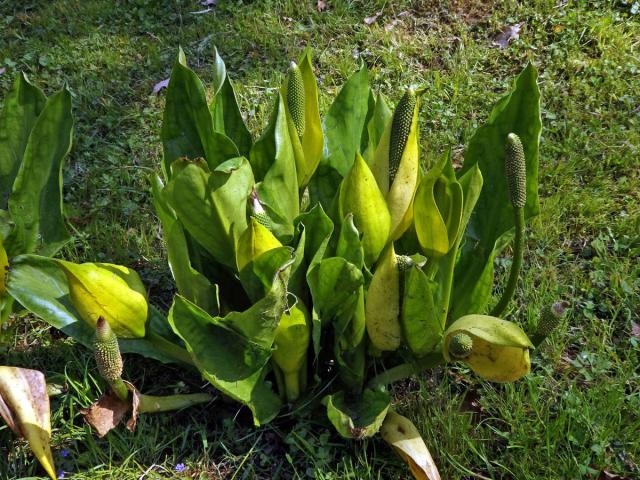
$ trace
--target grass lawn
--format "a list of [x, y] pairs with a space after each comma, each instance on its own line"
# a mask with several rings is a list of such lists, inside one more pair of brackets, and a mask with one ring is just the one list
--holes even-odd
[[[171, 304], [172, 282], [149, 192], [149, 174], [159, 170], [161, 150], [159, 135], [164, 98], [151, 92], [156, 83], [168, 77], [180, 44], [204, 84], [211, 84], [213, 49], [217, 46], [236, 85], [243, 111], [255, 137], [266, 122], [271, 98], [289, 63], [308, 44], [314, 47], [323, 113], [329, 98], [362, 61], [368, 65], [372, 85], [395, 101], [405, 85], [425, 85], [420, 118], [425, 158], [433, 158], [451, 145], [457, 158], [462, 161], [463, 146], [520, 69], [530, 60], [539, 68], [543, 124], [540, 161], [541, 215], [529, 226], [523, 278], [508, 318], [533, 326], [542, 307], [561, 298], [573, 304], [566, 322], [534, 355], [531, 375], [512, 385], [488, 384], [461, 367], [448, 367], [397, 386], [394, 395], [398, 410], [411, 418], [424, 436], [444, 479], [607, 479], [640, 477], [640, 14], [634, 14], [633, 2], [432, 0], [412, 1], [325, 0], [329, 8], [320, 13], [312, 0], [219, 0], [208, 13], [196, 0], [0, 0], [0, 98], [4, 97], [14, 76], [22, 70], [49, 95], [66, 84], [72, 90], [76, 123], [74, 145], [64, 173], [66, 212], [75, 241], [62, 253], [67, 259], [117, 262], [140, 270], [154, 303], [165, 310]], [[65, 385], [65, 392], [52, 400], [53, 442], [57, 467], [71, 479], [136, 478], [268, 479], [275, 478], [358, 479], [410, 478], [408, 471], [381, 440], [344, 442], [319, 415], [295, 421], [288, 417], [254, 430], [245, 410], [219, 397], [214, 404], [173, 414], [142, 417], [134, 434], [120, 427], [101, 440], [94, 436], [79, 412], [104, 391], [90, 352], [33, 318], [17, 318], [0, 336], [0, 363], [43, 369], [50, 380]], [[145, 394], [197, 391], [205, 385], [199, 376], [126, 355], [126, 374]], [[4, 426], [0, 427], [0, 479], [40, 476], [42, 471], [26, 447]], [[492, 40], [506, 25], [521, 24], [520, 37], [503, 50], [492, 46]], [[508, 251], [496, 267], [502, 275], [510, 260]]]

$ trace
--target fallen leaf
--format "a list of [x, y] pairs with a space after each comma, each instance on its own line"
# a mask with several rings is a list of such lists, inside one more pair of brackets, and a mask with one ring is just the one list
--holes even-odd
[[628, 477], [624, 477], [619, 475], [613, 474], [605, 470], [599, 474], [597, 480], [632, 480]]
[[118, 425], [130, 407], [130, 402], [122, 400], [114, 394], [110, 392], [101, 397], [88, 408], [80, 410], [84, 416], [86, 421], [93, 427], [100, 438], [105, 436], [107, 433]]
[[323, 12], [327, 10], [328, 8], [328, 4], [323, 0], [317, 0], [317, 11], [319, 12]]
[[199, 3], [203, 6], [207, 7], [211, 6], [215, 6], [218, 2], [218, 0], [203, 0]]
[[393, 30], [398, 23], [400, 23], [400, 21], [397, 17], [390, 22], [386, 24], [385, 25], [384, 27], [385, 31], [389, 31]]
[[640, 338], [640, 324], [636, 323], [637, 322], [632, 322], [631, 331], [631, 335], [637, 338]]
[[0, 67], [0, 75], [4, 74], [6, 71], [6, 67]]
[[159, 82], [154, 85], [152, 93], [158, 95], [160, 91], [166, 88], [167, 88], [169, 82], [169, 78], [168, 78]]
[[381, 16], [382, 12], [383, 11], [378, 11], [377, 13], [372, 16], [366, 17], [364, 19], [364, 23], [367, 25], [371, 25], [376, 22], [379, 17]]
[[85, 416], [85, 420], [93, 427], [100, 438], [105, 436], [108, 432], [120, 424], [126, 413], [131, 409], [131, 415], [126, 424], [127, 429], [131, 431], [135, 429], [138, 417], [139, 403], [139, 392], [131, 383], [124, 382], [132, 394], [128, 400], [122, 400], [111, 391], [105, 394], [101, 397], [88, 408], [80, 411]]
[[496, 46], [502, 49], [506, 48], [510, 42], [519, 38], [519, 33], [523, 24], [520, 23], [512, 25], [508, 26], [499, 34], [495, 37], [492, 43], [493, 46]]

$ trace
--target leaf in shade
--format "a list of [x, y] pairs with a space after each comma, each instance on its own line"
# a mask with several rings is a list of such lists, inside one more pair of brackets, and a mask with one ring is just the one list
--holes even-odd
[[50, 448], [51, 433], [50, 414], [50, 408], [45, 379], [44, 375], [40, 371], [6, 366], [0, 366], [0, 414], [15, 433], [24, 437], [28, 442], [32, 451], [50, 477], [55, 480], [56, 478], [52, 454]]
[[345, 438], [362, 439], [375, 435], [381, 427], [386, 416], [391, 401], [388, 393], [381, 391], [365, 390], [359, 400], [350, 400], [345, 397], [345, 392], [338, 392], [326, 398], [327, 416], [340, 435]]
[[492, 45], [502, 49], [506, 48], [511, 42], [519, 38], [519, 33], [522, 26], [521, 22], [516, 24], [507, 26], [504, 30], [495, 37], [492, 43]]
[[169, 78], [168, 78], [159, 82], [154, 85], [152, 93], [157, 95], [161, 92], [160, 91], [168, 87], [169, 82]]

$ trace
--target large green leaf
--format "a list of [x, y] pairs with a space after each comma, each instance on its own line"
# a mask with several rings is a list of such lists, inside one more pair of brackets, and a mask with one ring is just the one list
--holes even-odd
[[404, 273], [404, 286], [401, 307], [401, 323], [405, 340], [413, 353], [418, 356], [423, 356], [433, 351], [441, 339], [445, 326], [436, 307], [433, 296], [435, 288], [434, 282], [430, 280], [420, 267], [414, 266]]
[[4, 100], [4, 105], [0, 119], [0, 209], [7, 209], [8, 199], [24, 153], [30, 133], [34, 126], [38, 117], [45, 106], [46, 98], [42, 91], [37, 87], [30, 83], [25, 74], [18, 75]]
[[274, 278], [272, 289], [266, 296], [244, 312], [233, 312], [225, 317], [212, 317], [182, 297], [176, 296], [169, 315], [169, 320], [174, 330], [184, 341], [196, 364], [204, 377], [225, 394], [248, 406], [252, 411], [256, 426], [265, 423], [276, 417], [282, 402], [264, 380], [267, 362], [270, 358], [276, 329], [286, 306], [286, 285], [288, 277], [288, 268], [283, 266], [284, 270], [280, 270]]
[[182, 224], [178, 220], [175, 212], [166, 201], [163, 194], [164, 186], [158, 176], [154, 175], [152, 179], [152, 196], [155, 209], [162, 226], [169, 264], [178, 292], [187, 299], [212, 315], [219, 313], [218, 296], [218, 286], [213, 284], [201, 273], [192, 267], [187, 240]]
[[15, 228], [6, 244], [9, 256], [37, 251], [46, 255], [52, 255], [69, 240], [62, 213], [62, 172], [63, 162], [72, 145], [73, 121], [71, 110], [71, 95], [67, 88], [48, 98], [40, 115], [34, 124], [26, 144], [21, 164], [14, 182], [8, 205]]
[[219, 54], [216, 47], [215, 52], [213, 79], [215, 92], [215, 96], [210, 106], [211, 113], [213, 118], [213, 126], [215, 131], [224, 134], [234, 142], [238, 149], [241, 155], [248, 157], [252, 144], [252, 138], [250, 133], [245, 124], [238, 106], [237, 100], [234, 88], [227, 74], [226, 67], [222, 58]]
[[325, 399], [327, 407], [327, 416], [338, 432], [343, 438], [362, 439], [375, 435], [381, 427], [390, 405], [390, 398], [388, 393], [381, 391], [365, 390], [360, 398], [350, 400], [343, 391], [329, 396]]
[[[33, 255], [22, 255], [12, 259], [7, 284], [7, 291], [25, 308], [51, 325], [88, 347], [92, 348], [94, 329], [84, 322], [71, 302], [67, 277], [55, 260], [45, 257]], [[146, 338], [139, 339], [119, 339], [122, 353], [135, 353], [167, 363], [176, 362], [175, 358], [160, 350]], [[156, 308], [151, 308], [149, 322], [146, 330], [163, 338], [168, 342], [175, 342], [176, 338], [167, 327], [166, 319]]]
[[165, 188], [166, 197], [181, 223], [193, 238], [218, 262], [232, 269], [236, 268], [235, 245], [240, 235], [247, 228], [246, 211], [246, 203], [254, 183], [250, 165], [246, 159], [239, 157], [225, 162], [210, 173], [200, 164], [181, 159], [172, 166], [173, 176]]
[[369, 104], [368, 72], [364, 64], [361, 69], [350, 77], [343, 87], [331, 106], [324, 119], [323, 128], [325, 135], [325, 147], [322, 162], [332, 167], [344, 177], [349, 170], [360, 147], [360, 139], [365, 126]]
[[261, 200], [267, 209], [273, 211], [286, 222], [288, 233], [293, 235], [293, 223], [299, 212], [298, 184], [294, 154], [288, 130], [288, 123], [282, 95], [278, 94], [273, 112], [267, 129], [251, 150], [250, 160], [257, 180], [259, 180], [258, 192]]
[[279, 247], [265, 252], [257, 257], [243, 268], [239, 273], [239, 277], [243, 287], [249, 298], [252, 302], [256, 302], [266, 294], [271, 289], [273, 280], [275, 274], [282, 265], [293, 258], [293, 254], [290, 247]]
[[505, 144], [508, 133], [516, 133], [521, 139], [525, 152], [527, 176], [527, 201], [524, 209], [526, 219], [539, 214], [538, 185], [538, 158], [541, 129], [540, 106], [540, 94], [537, 82], [537, 71], [530, 63], [519, 75], [511, 92], [496, 103], [486, 124], [479, 128], [469, 142], [461, 176], [478, 164], [486, 186], [478, 200], [474, 214], [470, 220], [460, 261], [456, 269], [456, 302], [461, 302], [456, 309], [456, 315], [483, 311], [490, 299], [493, 280], [493, 259], [508, 242], [514, 223], [513, 208], [509, 200], [504, 172]]
[[213, 120], [207, 103], [205, 91], [201, 81], [193, 71], [186, 66], [186, 59], [181, 48], [178, 57], [175, 63], [167, 89], [161, 136], [163, 147], [163, 169], [166, 178], [170, 178], [170, 166], [176, 160], [182, 157], [193, 159], [201, 157], [206, 159], [212, 170], [226, 160], [239, 156], [238, 148], [227, 136], [214, 130]]

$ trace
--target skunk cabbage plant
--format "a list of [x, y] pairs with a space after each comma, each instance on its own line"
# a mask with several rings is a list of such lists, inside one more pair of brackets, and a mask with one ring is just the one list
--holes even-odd
[[[370, 87], [365, 66], [349, 77], [324, 116], [319, 111], [318, 87], [308, 49], [291, 65], [273, 99], [273, 109], [262, 135], [254, 139], [244, 123], [231, 78], [216, 50], [212, 101], [207, 100], [206, 89], [180, 50], [168, 84], [161, 136], [163, 151], [160, 175], [151, 179], [152, 198], [162, 229], [177, 293], [167, 317], [148, 304], [145, 289], [133, 270], [109, 264], [76, 264], [35, 255], [14, 255], [33, 251], [36, 226], [47, 239], [49, 223], [14, 222], [19, 232], [4, 238], [27, 246], [11, 250], [6, 291], [23, 306], [88, 346], [95, 345], [100, 371], [117, 397], [128, 402], [139, 394], [122, 380], [121, 352], [133, 352], [198, 370], [214, 388], [251, 409], [256, 426], [272, 421], [286, 408], [300, 414], [320, 407], [340, 435], [358, 440], [379, 433], [408, 463], [415, 478], [439, 478], [434, 462], [413, 423], [393, 410], [387, 388], [392, 383], [447, 362], [460, 362], [488, 381], [514, 382], [529, 372], [532, 342], [518, 324], [500, 318], [513, 298], [522, 261], [526, 220], [538, 214], [538, 153], [541, 125], [536, 69], [530, 64], [518, 75], [512, 89], [496, 103], [488, 119], [469, 140], [461, 169], [455, 168], [449, 152], [427, 155], [438, 160], [428, 165], [420, 151], [420, 122], [424, 88], [406, 87], [394, 109]], [[491, 310], [495, 257], [512, 243], [514, 256], [507, 286], [497, 289], [503, 296]], [[34, 152], [22, 135], [15, 150]], [[537, 345], [551, 330], [543, 327], [534, 337]], [[18, 196], [9, 199], [9, 213], [15, 212]], [[38, 126], [36, 105], [29, 121]], [[179, 405], [208, 401], [207, 395]]]

